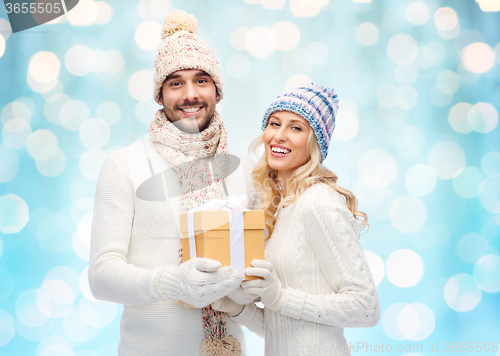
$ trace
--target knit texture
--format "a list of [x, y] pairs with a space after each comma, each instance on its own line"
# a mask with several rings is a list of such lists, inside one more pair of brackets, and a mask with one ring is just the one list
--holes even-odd
[[286, 291], [283, 305], [279, 313], [266, 308], [265, 312], [251, 304], [246, 306], [239, 316], [232, 318], [256, 333], [264, 328], [266, 355], [280, 356], [291, 355], [302, 349], [319, 350], [328, 355], [350, 355], [348, 345], [343, 333], [343, 327], [372, 327], [379, 321], [380, 309], [377, 291], [360, 243], [358, 225], [352, 214], [348, 209], [341, 195], [325, 184], [318, 183], [307, 189], [295, 202], [279, 210], [274, 231], [265, 248], [265, 259], [272, 262], [277, 275]]
[[[171, 191], [180, 192], [182, 188], [176, 174], [158, 152], [149, 139], [114, 152], [105, 160], [97, 184], [93, 219], [89, 271], [89, 280], [91, 291], [96, 299], [122, 304], [124, 308], [120, 326], [120, 341], [117, 352], [121, 356], [155, 356], [159, 355], [186, 356], [198, 355], [206, 335], [202, 319], [202, 308], [186, 308], [176, 303], [177, 295], [164, 296], [158, 286], [159, 277], [164, 269], [175, 269], [180, 266], [178, 257], [180, 200], [179, 195], [167, 196]], [[228, 151], [240, 159], [240, 167], [224, 179], [230, 195], [246, 193], [249, 197], [248, 209], [256, 209], [260, 203], [250, 177], [254, 164], [247, 158]], [[231, 320], [226, 320], [227, 334], [239, 339], [245, 356], [245, 338], [241, 327]], [[153, 201], [146, 200], [137, 192], [155, 177], [159, 177], [159, 186], [152, 186], [150, 196], [167, 198]]]
[[325, 85], [317, 83], [311, 83], [309, 86], [299, 87], [292, 89], [281, 94], [269, 105], [263, 117], [262, 128], [264, 131], [268, 124], [270, 116], [274, 113], [280, 111], [287, 111], [292, 112], [304, 118], [309, 122], [318, 142], [321, 153], [321, 163], [327, 157], [329, 145], [333, 131], [335, 127], [335, 120], [338, 110], [338, 97], [334, 89]]
[[197, 35], [198, 31], [198, 25], [195, 17], [181, 10], [174, 9], [168, 13], [163, 22], [161, 30], [161, 35], [162, 41], [159, 46], [154, 62], [154, 73], [153, 96], [156, 102], [161, 105], [160, 102], [161, 95], [160, 91], [165, 80], [169, 75], [179, 70], [194, 69], [203, 71], [210, 75], [214, 81], [218, 95], [217, 103], [223, 98], [223, 80], [220, 69], [220, 64], [212, 50], [206, 42]]

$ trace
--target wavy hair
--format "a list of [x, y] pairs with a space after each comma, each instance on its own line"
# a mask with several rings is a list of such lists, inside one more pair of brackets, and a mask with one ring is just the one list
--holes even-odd
[[[320, 163], [321, 154], [320, 149], [312, 129], [311, 129], [308, 136], [307, 150], [310, 158], [307, 163], [293, 171], [291, 176], [288, 181], [287, 190], [287, 197], [282, 200], [279, 187], [277, 183], [277, 170], [271, 168], [268, 164], [267, 155], [265, 152], [257, 163], [252, 173], [252, 178], [256, 191], [262, 199], [262, 203], [259, 209], [263, 209], [265, 214], [265, 223], [268, 234], [265, 237], [265, 241], [271, 237], [276, 221], [275, 214], [280, 206], [285, 206], [293, 202], [309, 187], [317, 183], [324, 183], [334, 189], [344, 197], [348, 208], [359, 223], [360, 231], [368, 226], [368, 219], [365, 213], [357, 210], [358, 201], [352, 192], [337, 185], [338, 176]], [[256, 155], [256, 152], [260, 145], [264, 143], [264, 133], [251, 142], [248, 151], [249, 155]]]

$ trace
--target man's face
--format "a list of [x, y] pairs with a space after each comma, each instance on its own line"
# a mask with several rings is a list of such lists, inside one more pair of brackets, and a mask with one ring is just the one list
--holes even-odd
[[190, 133], [197, 133], [202, 131], [208, 127], [214, 114], [216, 103], [218, 96], [214, 82], [210, 76], [203, 71], [192, 69], [183, 70], [177, 71], [168, 76], [162, 86], [162, 93], [160, 101], [164, 107], [164, 111], [167, 117], [176, 127], [182, 131]]

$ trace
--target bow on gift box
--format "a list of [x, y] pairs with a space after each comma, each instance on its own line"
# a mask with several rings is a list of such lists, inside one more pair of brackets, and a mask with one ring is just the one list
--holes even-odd
[[242, 273], [243, 278], [245, 278], [244, 272], [245, 268], [245, 255], [244, 232], [244, 225], [243, 212], [248, 210], [246, 208], [248, 200], [248, 196], [240, 194], [230, 196], [225, 200], [217, 199], [213, 199], [197, 207], [190, 210], [187, 215], [188, 219], [188, 232], [189, 238], [190, 258], [192, 259], [197, 257], [194, 228], [194, 223], [193, 216], [194, 212], [207, 210], [216, 211], [229, 211], [230, 241], [230, 256], [231, 266]]

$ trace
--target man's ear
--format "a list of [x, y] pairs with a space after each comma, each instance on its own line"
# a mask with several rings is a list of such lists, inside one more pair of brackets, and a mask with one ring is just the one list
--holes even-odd
[[216, 101], [219, 101], [220, 97], [219, 93], [217, 93], [216, 96]]
[[163, 102], [161, 93], [160, 91], [159, 100], [160, 105], [164, 106], [163, 105]]

